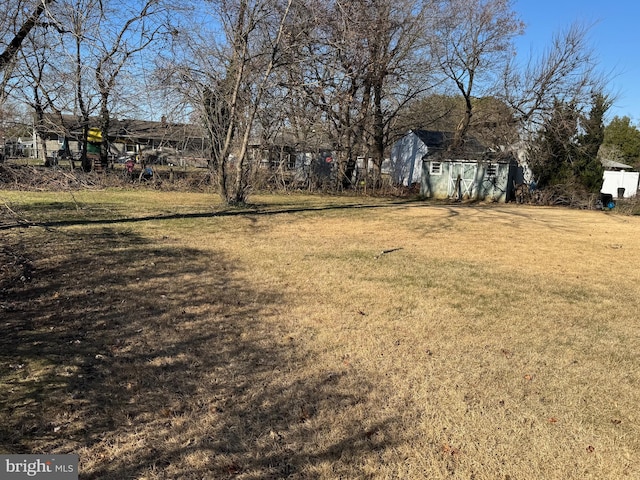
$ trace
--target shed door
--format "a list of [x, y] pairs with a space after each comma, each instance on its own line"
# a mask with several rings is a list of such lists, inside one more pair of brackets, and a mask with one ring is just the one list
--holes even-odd
[[453, 198], [457, 198], [456, 186], [458, 182], [458, 177], [460, 177], [460, 193], [462, 198], [475, 198], [476, 194], [475, 190], [477, 169], [477, 163], [458, 162], [458, 163], [451, 163], [448, 196]]

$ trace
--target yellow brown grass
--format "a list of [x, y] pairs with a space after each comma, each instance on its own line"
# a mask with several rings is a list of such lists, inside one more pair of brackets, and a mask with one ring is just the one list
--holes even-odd
[[[30, 263], [34, 278], [6, 283], [0, 297], [3, 334], [0, 347], [0, 449], [4, 452], [80, 453], [82, 478], [165, 478], [310, 479], [363, 478], [567, 479], [638, 478], [640, 450], [639, 403], [640, 219], [595, 212], [503, 205], [450, 206], [316, 197], [257, 197], [258, 209], [217, 211], [209, 195], [111, 192], [76, 194], [75, 203], [64, 206], [46, 194], [2, 193], [11, 208], [0, 231], [11, 254]], [[46, 221], [46, 228], [25, 224]]]

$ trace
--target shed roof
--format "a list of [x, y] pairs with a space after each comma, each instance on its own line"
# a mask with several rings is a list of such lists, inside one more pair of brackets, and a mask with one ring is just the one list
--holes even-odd
[[[441, 152], [447, 150], [452, 144], [455, 136], [455, 132], [445, 131], [417, 130], [411, 130], [433, 153]], [[466, 137], [464, 141], [461, 153], [466, 156], [471, 156], [476, 157], [484, 154], [489, 150], [484, 146], [474, 137]]]
[[620, 162], [614, 161], [615, 160], [602, 159], [601, 162], [603, 166], [607, 169], [620, 169], [618, 170], [626, 169], [633, 169], [633, 167], [629, 165], [624, 164]]
[[[464, 139], [462, 148], [459, 152], [453, 153], [456, 159], [475, 161], [479, 160], [505, 162], [513, 160], [513, 155], [503, 152], [495, 152], [485, 146], [475, 137], [469, 136]], [[428, 156], [446, 152], [452, 144], [455, 136], [455, 132], [445, 131], [436, 131], [416, 129], [412, 131], [428, 149]]]

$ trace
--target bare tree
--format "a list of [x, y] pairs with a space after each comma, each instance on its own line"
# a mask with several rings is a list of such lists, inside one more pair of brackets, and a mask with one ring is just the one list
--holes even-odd
[[296, 56], [294, 64], [301, 67], [295, 71], [296, 77], [289, 78], [289, 83], [293, 89], [304, 93], [306, 100], [303, 104], [313, 105], [312, 113], [315, 118], [314, 136], [328, 138], [337, 151], [339, 161], [338, 166], [343, 180], [347, 180], [355, 165], [356, 158], [364, 153], [363, 140], [364, 130], [362, 126], [366, 113], [363, 108], [368, 111], [369, 102], [364, 92], [363, 86], [367, 68], [366, 48], [361, 32], [367, 27], [362, 20], [362, 2], [337, 2], [318, 3], [308, 2], [306, 6], [310, 13], [307, 17], [310, 21], [306, 29], [300, 31], [301, 35], [292, 35]]
[[112, 95], [117, 83], [118, 77], [132, 57], [149, 47], [165, 30], [166, 25], [161, 22], [161, 14], [165, 11], [165, 7], [157, 0], [146, 0], [134, 1], [112, 1], [108, 3], [101, 2], [101, 13], [100, 30], [91, 47], [95, 50], [95, 77], [100, 100], [100, 129], [102, 133], [102, 139], [100, 151], [100, 162], [106, 167], [110, 150], [109, 136], [111, 115], [110, 104]]
[[[279, 63], [284, 28], [293, 0], [287, 0], [287, 4], [282, 7], [278, 5], [271, 6], [278, 14], [278, 22], [266, 23], [266, 28], [261, 32], [263, 44], [266, 50], [262, 50], [258, 56], [252, 56], [247, 48], [250, 32], [259, 24], [259, 20], [266, 12], [262, 11], [267, 5], [253, 5], [259, 7], [243, 13], [237, 17], [237, 29], [233, 35], [233, 52], [230, 65], [230, 70], [235, 78], [233, 99], [239, 100], [236, 94], [246, 78], [241, 64], [246, 64], [253, 59], [254, 67], [258, 67], [259, 76], [250, 82], [255, 92], [251, 97], [244, 122], [242, 136], [236, 161], [236, 177], [232, 196], [227, 195], [227, 201], [231, 200], [232, 203], [242, 203], [246, 200], [247, 174], [246, 168], [247, 150], [256, 115], [271, 78], [272, 71]], [[254, 62], [264, 55], [264, 60]], [[275, 31], [270, 29], [270, 27], [276, 27]]]
[[[34, 115], [34, 128], [41, 140], [41, 151], [45, 158], [49, 156], [44, 133], [56, 130], [60, 136], [68, 137], [70, 132], [66, 130], [66, 124], [63, 120], [63, 113], [73, 113], [81, 118], [80, 125], [83, 132], [81, 139], [83, 166], [89, 170], [90, 166], [86, 161], [87, 143], [90, 116], [94, 113], [97, 102], [95, 84], [92, 80], [90, 64], [90, 48], [99, 29], [101, 1], [97, 0], [62, 0], [49, 3], [46, 18], [42, 18], [38, 23], [38, 29], [33, 29], [23, 42], [17, 57], [18, 61], [13, 82], [16, 93], [22, 101], [31, 107]], [[44, 115], [48, 112], [57, 114], [57, 121], [50, 122], [51, 117]]]
[[315, 107], [317, 119], [324, 122], [340, 158], [340, 172], [343, 186], [349, 184], [357, 158], [372, 159], [378, 174], [387, 147], [394, 134], [393, 127], [398, 114], [410, 100], [421, 94], [431, 86], [430, 77], [431, 71], [424, 45], [425, 19], [431, 3], [427, 0], [404, 0], [392, 3], [359, 1], [351, 2], [338, 0], [331, 2], [306, 2], [313, 24], [308, 26], [306, 37], [292, 36], [298, 45], [296, 65], [303, 65], [290, 80], [292, 85], [305, 93], [307, 102]]
[[[196, 109], [201, 120], [204, 124], [211, 140], [209, 167], [216, 170], [220, 194], [223, 200], [230, 204], [244, 203], [248, 194], [248, 149], [251, 137], [255, 132], [255, 121], [266, 91], [272, 86], [274, 70], [282, 66], [285, 58], [282, 41], [292, 1], [266, 0], [242, 0], [238, 1], [219, 0], [211, 3], [215, 10], [209, 12], [223, 28], [223, 39], [205, 30], [196, 39], [192, 36], [184, 40], [184, 48], [191, 54], [181, 62], [179, 58], [169, 59], [166, 66], [167, 81], [174, 82]], [[230, 166], [232, 160], [234, 164], [234, 175], [230, 178]]]
[[417, 96], [423, 94], [432, 87], [432, 74], [424, 44], [425, 13], [432, 7], [431, 2], [415, 1], [411, 0], [389, 4], [384, 2], [375, 4], [374, 8], [366, 9], [369, 28], [365, 28], [367, 51], [367, 68], [363, 88], [364, 92], [363, 105], [367, 119], [364, 123], [366, 139], [368, 145], [366, 159], [372, 158], [377, 176], [379, 176], [386, 149], [394, 136], [393, 127], [399, 112], [407, 106], [408, 102]]
[[457, 125], [451, 149], [456, 150], [460, 149], [471, 124], [474, 107], [473, 97], [482, 97], [495, 90], [496, 83], [514, 53], [513, 38], [524, 32], [524, 25], [518, 18], [512, 7], [512, 0], [443, 0], [437, 2], [437, 15], [434, 17], [432, 51], [433, 56], [437, 61], [443, 74], [454, 83], [456, 89], [462, 95], [465, 106], [463, 117]]
[[[49, 18], [42, 25], [45, 30], [56, 34], [59, 39], [35, 47], [31, 52], [29, 62], [38, 57], [43, 58], [35, 63], [37, 67], [56, 71], [61, 84], [56, 86], [49, 83], [35, 92], [28, 102], [40, 104], [40, 97], [46, 98], [45, 105], [35, 110], [45, 108], [58, 113], [62, 124], [62, 112], [71, 113], [80, 119], [81, 138], [80, 139], [82, 167], [86, 170], [92, 169], [92, 162], [88, 158], [88, 141], [92, 116], [100, 113], [101, 146], [98, 151], [101, 162], [106, 165], [109, 151], [109, 133], [112, 103], [115, 90], [118, 86], [118, 77], [127, 67], [132, 58], [150, 45], [155, 39], [163, 24], [157, 18], [165, 9], [158, 0], [145, 0], [122, 2], [118, 0], [57, 0], [49, 12]], [[32, 80], [37, 78], [38, 73], [31, 67], [26, 67], [27, 71]], [[60, 48], [47, 55], [53, 44]], [[63, 93], [56, 102], [51, 98], [58, 93]], [[73, 86], [73, 92], [69, 92], [67, 86]]]
[[[8, 2], [3, 2], [2, 6], [4, 21], [8, 24], [2, 28], [6, 32], [0, 32], [5, 36], [10, 35], [11, 39], [4, 45], [4, 49], [0, 54], [0, 72], [4, 72], [7, 68], [15, 59], [25, 39], [36, 25], [49, 4], [53, 3], [56, 0], [39, 0], [33, 5], [23, 5], [23, 2], [17, 2], [15, 5]], [[21, 19], [23, 7], [31, 10], [25, 18]], [[19, 27], [16, 32], [11, 32], [10, 27], [13, 23], [18, 23]]]
[[54, 110], [70, 112], [79, 119], [80, 136], [78, 140], [80, 145], [80, 158], [83, 169], [90, 170], [93, 164], [87, 158], [88, 148], [88, 140], [91, 116], [95, 114], [99, 102], [92, 73], [92, 59], [90, 46], [94, 44], [95, 37], [100, 27], [100, 0], [58, 0], [51, 12], [51, 25], [55, 27], [59, 36], [60, 50], [55, 57], [61, 76], [72, 90], [70, 97]]
[[502, 95], [506, 103], [511, 106], [525, 133], [537, 131], [553, 113], [558, 101], [568, 104], [581, 105], [588, 105], [591, 100], [593, 92], [606, 92], [606, 79], [598, 70], [598, 63], [588, 38], [589, 27], [576, 23], [553, 37], [551, 45], [538, 57], [530, 57], [524, 65], [518, 63], [518, 58], [512, 59], [504, 73]]
[[[25, 40], [17, 56], [14, 77], [12, 81], [14, 97], [29, 106], [33, 115], [32, 121], [36, 136], [40, 141], [39, 156], [44, 159], [48, 158], [51, 152], [47, 152], [46, 132], [55, 131], [61, 136], [67, 138], [69, 133], [65, 129], [65, 124], [62, 120], [62, 112], [73, 105], [73, 91], [71, 82], [63, 64], [57, 60], [62, 55], [60, 35], [64, 30], [50, 17], [39, 22], [40, 28], [32, 30]], [[54, 113], [57, 121], [52, 121], [48, 113]], [[65, 142], [62, 147], [69, 154], [68, 143]]]

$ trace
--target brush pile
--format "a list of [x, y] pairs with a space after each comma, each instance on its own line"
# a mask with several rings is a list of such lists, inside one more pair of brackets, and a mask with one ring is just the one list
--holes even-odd
[[55, 191], [62, 190], [94, 188], [101, 187], [101, 179], [99, 174], [91, 172], [87, 173], [80, 170], [72, 171], [67, 171], [57, 168], [53, 169], [33, 166], [0, 164], [0, 188], [18, 190], [41, 191]]

